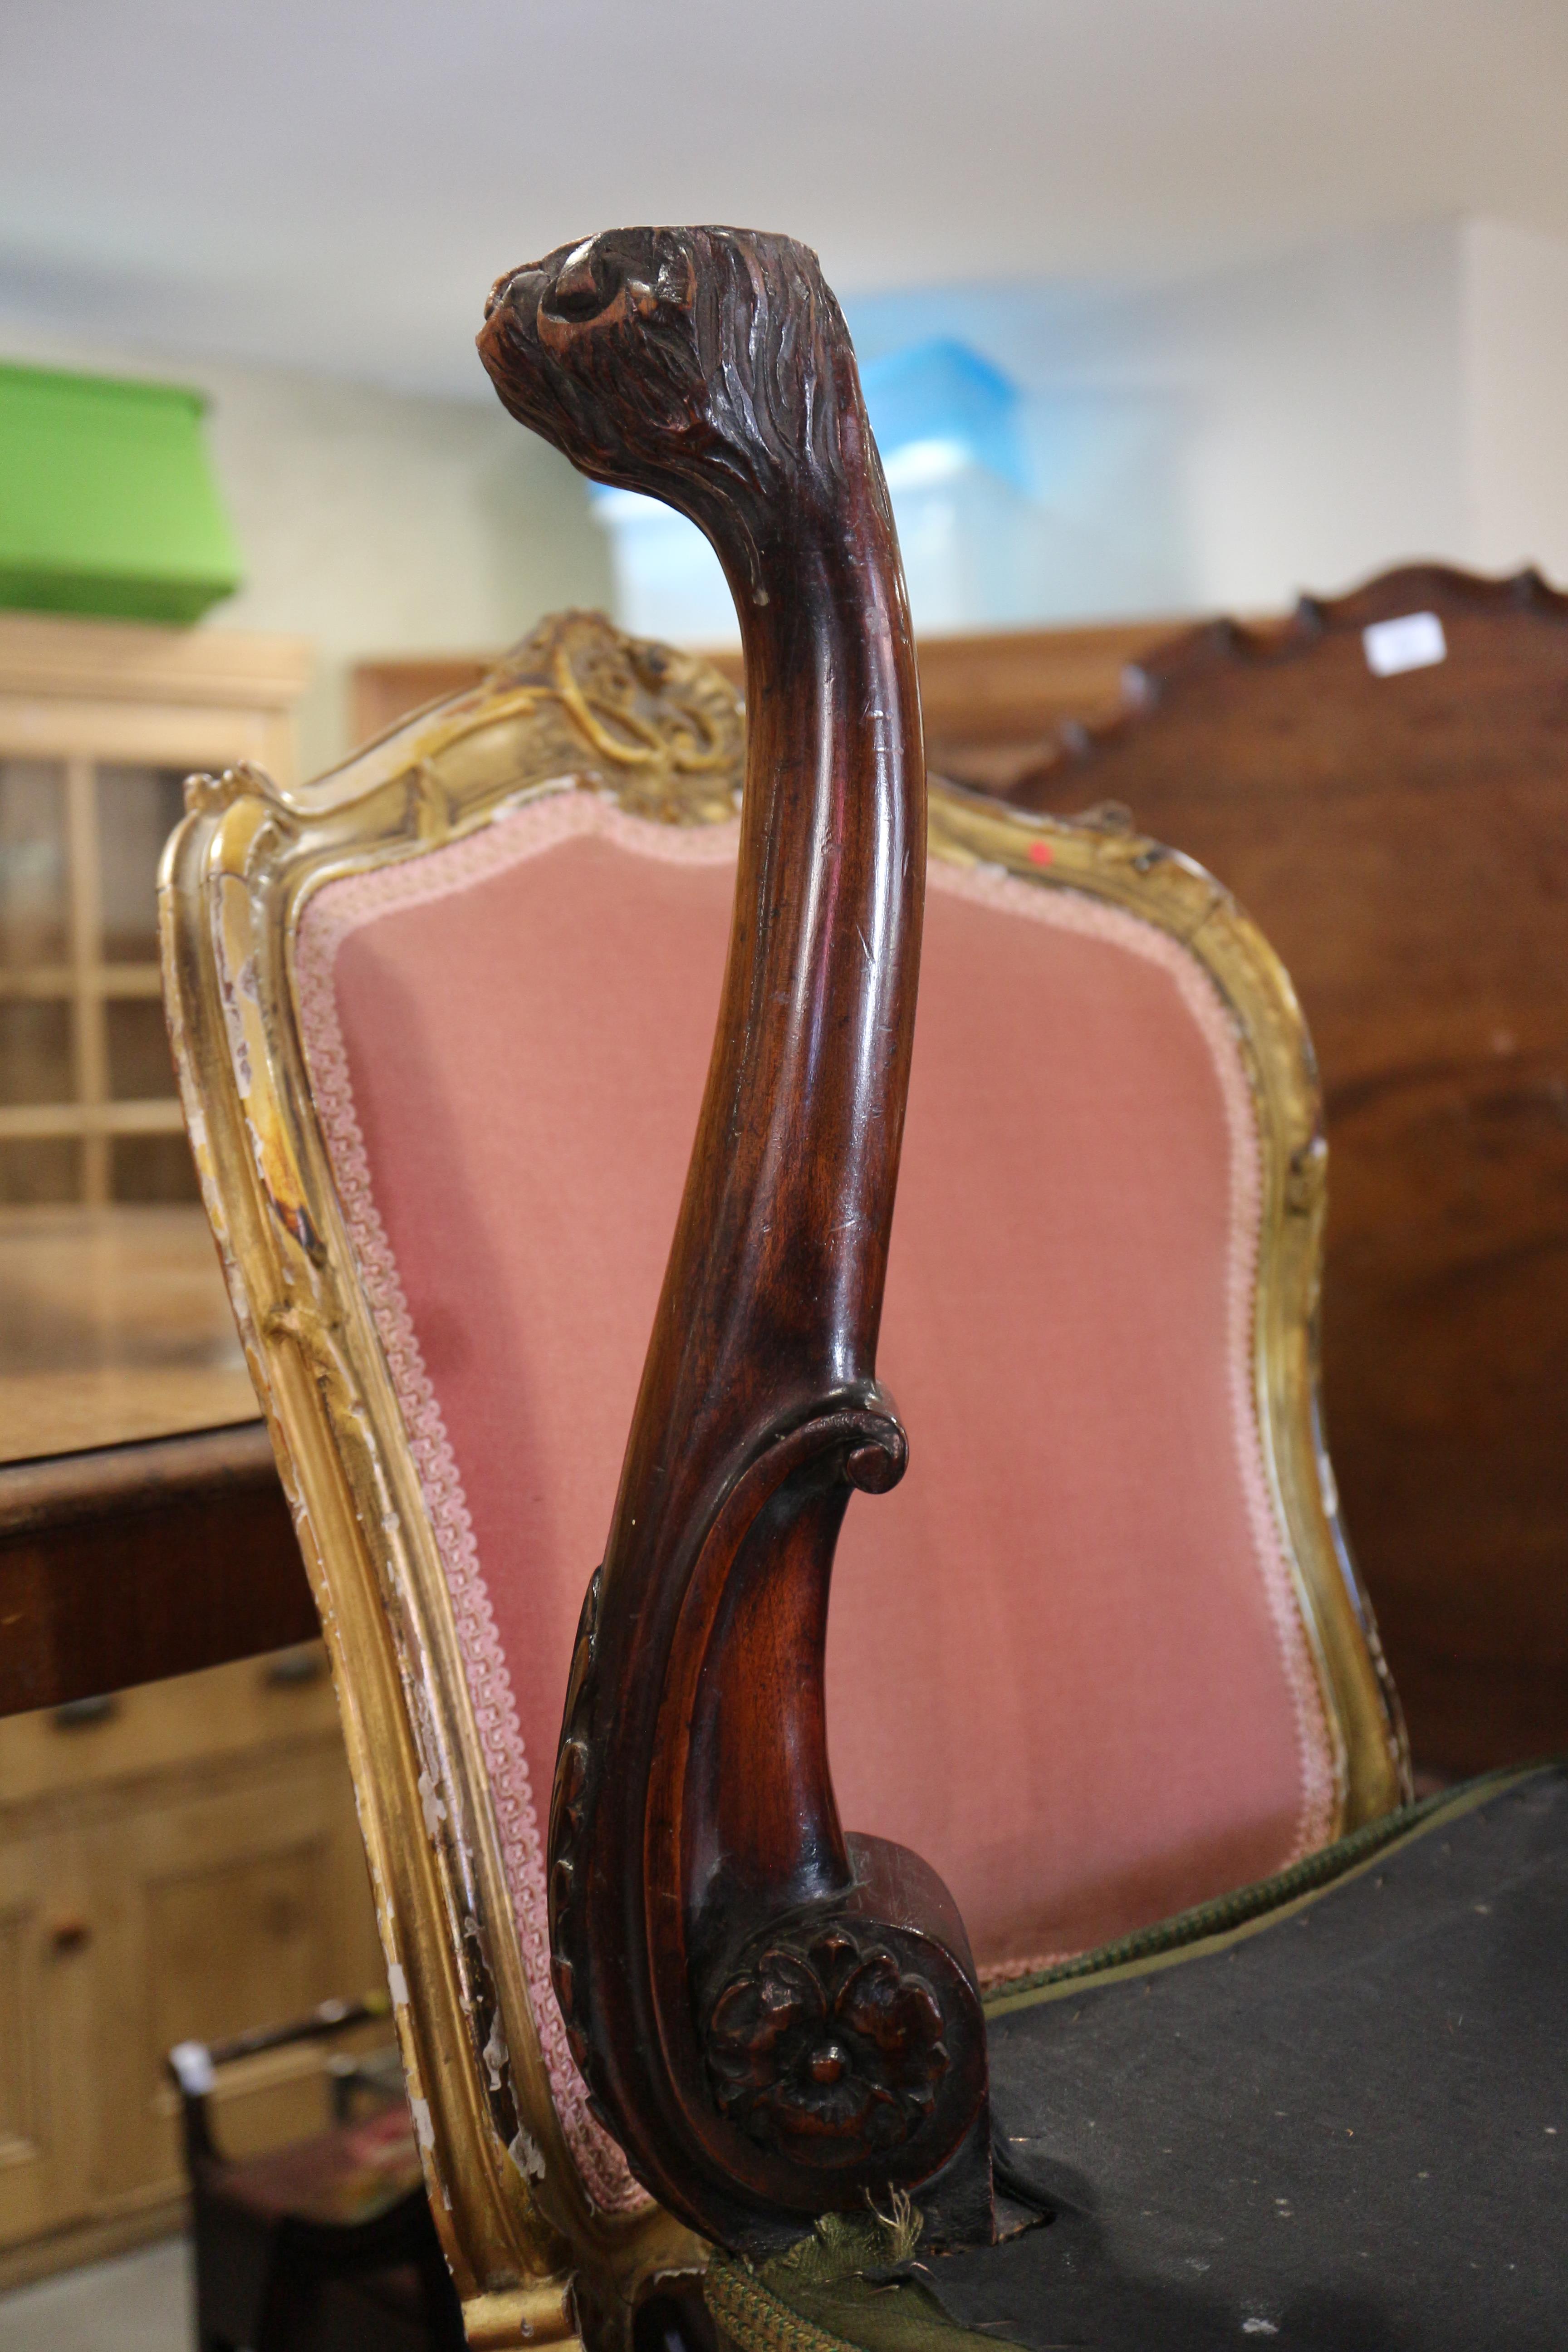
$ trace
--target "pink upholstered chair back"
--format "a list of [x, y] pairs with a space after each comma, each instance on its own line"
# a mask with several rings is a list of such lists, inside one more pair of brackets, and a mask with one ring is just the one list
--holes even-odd
[[[1254, 1321], [1262, 1211], [1258, 1131], [1243, 1038], [1209, 971], [1164, 929], [1076, 889], [948, 862], [932, 858], [912, 1087], [879, 1364], [911, 1433], [911, 1469], [893, 1496], [851, 1506], [836, 1573], [829, 1656], [831, 1749], [843, 1818], [925, 1854], [959, 1899], [984, 1971], [1023, 1970], [1280, 1867], [1334, 1834], [1343, 1808], [1331, 1726], [1258, 1423]], [[303, 1034], [331, 1162], [438, 1534], [525, 1932], [539, 1932], [539, 1800], [549, 1786], [578, 1607], [602, 1547], [699, 1108], [727, 938], [737, 827], [657, 824], [584, 793], [556, 793], [426, 856], [326, 885], [308, 903], [297, 961]]]
[[[548, 621], [478, 688], [412, 719], [313, 785], [283, 792], [251, 770], [195, 782], [163, 876], [166, 996], [197, 1168], [332, 1654], [403, 2053], [458, 2290], [485, 2342], [573, 2336], [570, 2247], [624, 2298], [701, 2253], [640, 2191], [588, 2112], [549, 1979], [541, 1832], [580, 1603], [605, 1539], [708, 1065], [731, 910], [743, 733], [734, 694], [705, 666], [576, 614]], [[892, 1495], [852, 1500], [835, 1573], [827, 1691], [834, 1776], [847, 1826], [909, 1843], [957, 1895], [984, 1972], [1000, 1979], [1267, 1873], [1399, 1799], [1400, 1737], [1315, 1433], [1312, 1320], [1324, 1198], [1315, 1076], [1289, 985], [1258, 933], [1199, 868], [1116, 829], [1035, 818], [937, 787], [912, 1085], [879, 1365], [911, 1436], [911, 1468]]]

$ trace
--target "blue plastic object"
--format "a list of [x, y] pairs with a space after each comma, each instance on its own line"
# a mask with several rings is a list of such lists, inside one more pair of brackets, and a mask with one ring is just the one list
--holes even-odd
[[949, 451], [953, 465], [980, 464], [1021, 491], [1027, 491], [1026, 461], [1019, 421], [1019, 391], [1014, 381], [970, 346], [952, 338], [932, 338], [869, 363], [861, 372], [870, 424], [884, 464], [918, 445], [937, 445]]

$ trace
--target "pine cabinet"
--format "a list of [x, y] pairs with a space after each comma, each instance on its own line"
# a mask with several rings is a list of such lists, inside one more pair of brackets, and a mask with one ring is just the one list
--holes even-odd
[[[213, 2039], [297, 2015], [331, 1995], [355, 1995], [384, 1983], [353, 1805], [322, 1651], [313, 1644], [63, 1709], [0, 1720], [0, 2287], [161, 2231], [178, 2221], [184, 2192], [174, 2102], [163, 2071], [167, 2049], [184, 2038]], [[240, 2153], [321, 2129], [325, 2115], [324, 2050], [310, 2045], [258, 2058], [224, 2072], [215, 2105], [223, 2142]]]
[[[105, 1693], [48, 1712], [0, 1717], [0, 2288], [174, 2227], [184, 2207], [175, 2103], [163, 2069], [171, 2044], [289, 2019], [323, 1999], [384, 1982], [337, 1717], [319, 1644], [119, 1691], [111, 1685], [150, 1667], [135, 1645], [181, 1580], [201, 1586], [216, 1557], [232, 1577], [282, 1588], [289, 1631], [311, 1622], [276, 1480], [252, 1475], [265, 1446], [184, 1144], [160, 1002], [154, 877], [187, 772], [257, 761], [285, 782], [293, 775], [292, 710], [310, 663], [299, 640], [0, 614], [0, 1638], [88, 1643]], [[216, 2103], [223, 2137], [239, 2152], [320, 2128], [325, 2108], [321, 2047], [276, 2053], [225, 2072]]]

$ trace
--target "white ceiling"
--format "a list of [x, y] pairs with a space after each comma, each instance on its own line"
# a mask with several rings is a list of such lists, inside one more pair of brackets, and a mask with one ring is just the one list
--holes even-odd
[[1418, 216], [1485, 212], [1568, 238], [1568, 0], [790, 0], [766, 7], [742, 0], [5, 0], [0, 14], [0, 350], [5, 320], [118, 343], [275, 361], [413, 387], [482, 393], [469, 342], [493, 275], [563, 240], [619, 221], [718, 219], [789, 230], [816, 245], [831, 279], [847, 293], [924, 280], [1163, 276]]

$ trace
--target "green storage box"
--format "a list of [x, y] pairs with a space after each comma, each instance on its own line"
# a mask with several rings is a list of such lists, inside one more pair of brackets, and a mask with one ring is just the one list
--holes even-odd
[[240, 556], [211, 471], [202, 433], [203, 396], [182, 387], [0, 364], [0, 606], [178, 624], [191, 623], [241, 583]]

